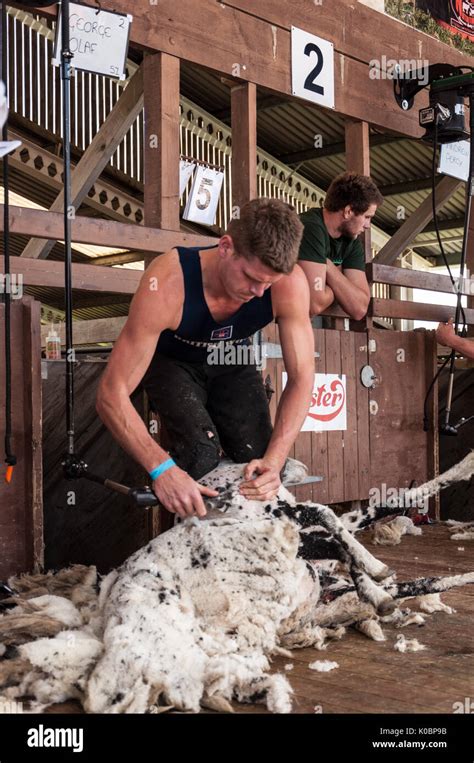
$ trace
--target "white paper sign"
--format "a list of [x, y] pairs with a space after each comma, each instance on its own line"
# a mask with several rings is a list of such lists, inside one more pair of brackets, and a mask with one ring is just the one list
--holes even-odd
[[21, 141], [17, 140], [11, 141], [0, 141], [0, 158], [16, 150], [21, 145]]
[[[316, 373], [314, 380], [313, 395], [308, 414], [300, 431], [345, 431], [347, 427], [347, 410], [346, 375], [341, 375]], [[282, 386], [285, 387], [287, 382], [287, 372], [282, 373]]]
[[215, 222], [217, 207], [224, 177], [222, 172], [206, 167], [199, 165], [195, 173], [192, 187], [183, 215], [184, 219], [190, 221], [206, 225], [213, 225]]
[[334, 61], [334, 48], [332, 43], [293, 26], [291, 32], [292, 93], [296, 96], [306, 99], [325, 107], [335, 108]]
[[[70, 33], [70, 49], [73, 54], [70, 65], [75, 68], [122, 79], [126, 78], [125, 67], [127, 56], [130, 26], [133, 18], [130, 14], [121, 14], [102, 10], [98, 12], [98, 7], [92, 7], [76, 3], [70, 3], [69, 21]], [[61, 60], [61, 18], [58, 16], [54, 53], [52, 61], [53, 65], [60, 66]]]
[[193, 172], [196, 165], [194, 162], [184, 160], [180, 160], [180, 186], [179, 193], [180, 199], [183, 194], [187, 186], [189, 180]]
[[451, 143], [442, 144], [438, 172], [466, 181], [468, 180], [469, 173], [470, 151], [470, 141], [467, 140]]

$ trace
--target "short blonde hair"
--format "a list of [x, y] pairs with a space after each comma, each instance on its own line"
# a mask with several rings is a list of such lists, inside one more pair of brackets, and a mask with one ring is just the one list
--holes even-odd
[[291, 272], [298, 259], [298, 254], [304, 228], [293, 207], [278, 199], [260, 198], [246, 203], [240, 210], [240, 216], [232, 219], [229, 224], [226, 232], [232, 238], [236, 255], [246, 258], [256, 257], [264, 264], [276, 272], [286, 274]]

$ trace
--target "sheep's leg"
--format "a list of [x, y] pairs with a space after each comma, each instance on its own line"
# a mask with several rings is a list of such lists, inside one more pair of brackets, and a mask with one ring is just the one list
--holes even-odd
[[403, 514], [408, 509], [425, 505], [428, 499], [454, 483], [469, 480], [474, 472], [474, 451], [471, 451], [463, 460], [435, 478], [417, 487], [410, 488], [404, 491], [394, 506], [379, 505], [346, 513], [341, 519], [345, 527], [351, 532], [356, 532], [374, 522], [387, 516]]
[[316, 532], [301, 535], [299, 551], [299, 556], [306, 559], [335, 559], [343, 563], [348, 567], [360, 599], [369, 603], [381, 614], [386, 614], [394, 608], [392, 597], [381, 587], [376, 585], [367, 575], [357, 568], [349, 554], [334, 538], [323, 538]]
[[406, 582], [389, 584], [384, 587], [387, 592], [396, 599], [420, 596], [435, 593], [441, 593], [455, 587], [474, 583], [474, 572], [459, 575], [440, 577], [428, 577]]
[[[391, 583], [383, 585], [383, 589], [394, 599], [400, 599], [421, 596], [436, 593], [441, 593], [456, 587], [474, 583], [474, 572], [459, 575], [440, 577], [426, 577], [400, 583]], [[320, 600], [324, 603], [328, 603], [346, 594], [353, 593], [358, 590], [355, 585], [332, 589], [329, 587], [322, 590]]]
[[348, 559], [348, 555], [342, 548], [340, 544], [333, 538], [325, 538], [315, 531], [314, 533], [305, 533], [300, 535], [300, 542], [298, 554], [301, 558], [311, 560], [325, 559], [336, 560], [340, 562], [346, 563]]
[[350, 574], [353, 581], [359, 597], [363, 602], [367, 602], [373, 606], [379, 615], [386, 615], [392, 612], [396, 606], [392, 596], [387, 591], [383, 586], [375, 584], [373, 580], [364, 572], [358, 568], [354, 563], [350, 567]]
[[[349, 555], [351, 559], [359, 569], [363, 571], [376, 580], [381, 580], [392, 574], [391, 570], [382, 562], [375, 557], [360, 543], [350, 533], [330, 508], [320, 505], [315, 505], [312, 509], [313, 525], [318, 524], [325, 528]], [[294, 514], [294, 520], [299, 523], [298, 514], [298, 510]]]

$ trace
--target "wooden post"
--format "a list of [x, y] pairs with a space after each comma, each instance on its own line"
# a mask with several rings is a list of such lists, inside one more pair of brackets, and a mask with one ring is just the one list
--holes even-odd
[[[369, 124], [364, 121], [360, 121], [346, 120], [345, 125], [346, 161], [346, 170], [355, 172], [366, 176], [370, 175], [370, 154], [369, 131]], [[359, 236], [365, 255], [365, 261], [369, 263], [372, 259], [371, 234], [370, 229]], [[362, 321], [357, 321], [357, 329], [363, 325], [365, 329], [373, 326], [373, 320], [368, 314]], [[335, 319], [335, 328], [344, 328], [340, 324], [340, 319]]]
[[[146, 226], [180, 231], [179, 196], [180, 124], [179, 119], [180, 75], [180, 59], [168, 54], [159, 52], [144, 58], [144, 97], [145, 119], [144, 160], [145, 173], [144, 182], [144, 221]], [[159, 506], [150, 510], [148, 521], [148, 536], [152, 538], [169, 528], [169, 514]], [[148, 402], [145, 408], [145, 422], [149, 428], [152, 416]], [[162, 251], [144, 256], [145, 269], [155, 257]], [[161, 427], [156, 439], [163, 445]]]
[[23, 356], [25, 365], [24, 382], [24, 406], [25, 418], [31, 429], [31, 448], [25, 449], [25, 458], [29, 468], [25, 471], [26, 503], [25, 522], [26, 538], [26, 569], [40, 573], [44, 563], [43, 524], [43, 473], [42, 450], [42, 390], [41, 367], [41, 320], [40, 303], [31, 297], [23, 297], [24, 318], [23, 323]]
[[[180, 63], [179, 58], [163, 53], [158, 53], [144, 57], [144, 97], [145, 121], [144, 164], [145, 168], [144, 189], [144, 221], [146, 226], [179, 231], [180, 227], [179, 208], [179, 160], [180, 156], [179, 137], [179, 85]], [[145, 268], [154, 258], [158, 253], [145, 256]]]
[[252, 83], [244, 83], [232, 87], [231, 92], [232, 155], [232, 208], [243, 206], [247, 201], [257, 197], [257, 176], [256, 172], [257, 164], [256, 152], [257, 148], [256, 121], [256, 85]]
[[346, 160], [346, 170], [353, 171], [365, 175], [370, 175], [369, 132], [369, 125], [367, 122], [347, 120], [345, 124]]
[[[367, 122], [347, 120], [345, 124], [346, 158], [346, 169], [366, 176], [370, 176], [370, 155], [369, 132], [369, 125]], [[370, 230], [362, 234], [360, 238], [364, 248], [366, 263], [372, 259]]]
[[[10, 575], [25, 572], [38, 572], [43, 562], [43, 509], [42, 476], [42, 410], [40, 320], [40, 304], [28, 295], [18, 299], [13, 299], [11, 305], [12, 391], [12, 446], [17, 461], [10, 484], [4, 481], [6, 465], [1, 463], [0, 474], [0, 580], [6, 580]], [[0, 412], [0, 441], [3, 447], [5, 432], [4, 402], [2, 393]], [[0, 336], [4, 333], [5, 306], [0, 303]], [[0, 358], [0, 370], [3, 381], [4, 365], [3, 354]]]
[[[389, 299], [401, 301], [401, 287], [397, 285], [389, 285], [388, 289], [389, 295]], [[402, 319], [393, 319], [393, 325], [395, 330], [402, 331]], [[398, 259], [394, 264], [395, 268], [396, 267], [402, 268], [402, 264], [400, 259]]]

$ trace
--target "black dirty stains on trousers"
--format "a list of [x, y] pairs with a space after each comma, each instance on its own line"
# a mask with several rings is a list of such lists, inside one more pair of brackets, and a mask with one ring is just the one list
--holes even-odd
[[159, 414], [168, 436], [170, 453], [178, 465], [189, 473], [194, 479], [198, 479], [216, 467], [223, 454], [237, 463], [244, 463], [264, 455], [271, 437], [272, 429], [268, 403], [261, 375], [255, 365], [232, 365], [228, 366], [190, 363], [180, 361], [161, 355], [158, 363], [154, 364], [153, 373], [145, 377], [143, 385], [148, 395], [153, 410]]

